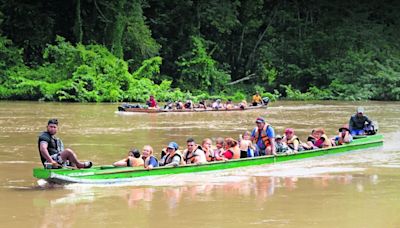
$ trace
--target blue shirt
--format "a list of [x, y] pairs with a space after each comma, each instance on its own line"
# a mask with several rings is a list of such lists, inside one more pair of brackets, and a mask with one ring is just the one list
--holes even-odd
[[[268, 126], [266, 130], [266, 134], [268, 137], [269, 138], [275, 138], [275, 134], [274, 129], [270, 126]], [[257, 146], [261, 149], [265, 149], [266, 148], [264, 143], [261, 137], [260, 138], [261, 134], [261, 132], [260, 130], [258, 137], [258, 141], [256, 142]], [[257, 130], [257, 126], [256, 128], [254, 128], [251, 134], [252, 138], [253, 137], [257, 136], [255, 135]]]
[[151, 156], [149, 160], [149, 166], [152, 165], [154, 167], [158, 167], [159, 166], [158, 162], [155, 158]]

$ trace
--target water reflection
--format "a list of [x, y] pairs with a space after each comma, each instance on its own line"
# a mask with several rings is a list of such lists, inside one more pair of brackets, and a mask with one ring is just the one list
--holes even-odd
[[222, 194], [231, 197], [238, 197], [252, 199], [258, 202], [264, 202], [269, 198], [280, 192], [287, 194], [288, 192], [303, 191], [298, 183], [304, 183], [312, 179], [312, 186], [316, 189], [327, 189], [341, 185], [356, 185], [357, 191], [362, 192], [365, 185], [376, 185], [378, 180], [378, 175], [374, 174], [370, 175], [361, 175], [341, 174], [339, 175], [326, 174], [308, 178], [304, 177], [278, 177], [274, 176], [270, 177], [265, 176], [259, 177], [253, 177], [243, 181], [220, 184], [216, 183], [209, 183], [198, 185], [168, 186], [164, 187], [152, 186], [117, 187], [117, 189], [109, 188], [90, 187], [74, 188], [72, 192], [63, 197], [50, 200], [51, 207], [56, 207], [61, 205], [89, 203], [97, 200], [118, 197], [125, 201], [128, 208], [139, 208], [143, 207], [149, 211], [154, 198], [163, 199], [169, 209], [177, 208], [182, 201], [188, 199], [195, 201], [213, 201], [213, 199]]

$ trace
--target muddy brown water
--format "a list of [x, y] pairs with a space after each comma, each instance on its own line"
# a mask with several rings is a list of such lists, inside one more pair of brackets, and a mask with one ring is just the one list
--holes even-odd
[[[3, 102], [0, 105], [0, 227], [86, 227], [95, 225], [99, 227], [255, 227], [400, 227], [400, 148], [399, 144], [400, 102], [296, 102], [284, 101], [272, 103], [268, 109], [239, 112], [205, 113], [115, 114], [118, 104], [87, 104], [20, 102]], [[330, 137], [334, 136], [338, 128], [347, 121], [357, 106], [364, 106], [368, 116], [379, 122], [380, 131], [385, 137], [384, 147], [331, 156], [314, 158], [284, 163], [212, 172], [155, 177], [123, 185], [73, 185], [50, 187], [32, 177], [32, 169], [41, 165], [37, 149], [37, 135], [44, 130], [48, 119], [55, 117], [60, 121], [58, 136], [62, 138], [66, 146], [72, 148], [82, 160], [91, 160], [98, 165], [109, 164], [126, 156], [127, 150], [133, 146], [140, 148], [147, 144], [153, 145], [157, 153], [170, 141], [175, 141], [183, 148], [188, 137], [193, 137], [198, 142], [207, 137], [214, 139], [219, 136], [236, 138], [245, 131], [255, 127], [254, 120], [259, 116], [264, 116], [280, 135], [286, 127], [293, 127], [300, 138], [306, 138], [312, 128], [323, 126]]]

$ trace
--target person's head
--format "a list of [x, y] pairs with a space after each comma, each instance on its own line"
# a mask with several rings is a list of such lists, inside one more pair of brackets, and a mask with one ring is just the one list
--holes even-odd
[[225, 138], [225, 148], [228, 149], [234, 147], [238, 145], [238, 142], [232, 138]]
[[262, 129], [265, 125], [265, 121], [263, 117], [258, 117], [255, 122], [258, 128], [258, 129]]
[[152, 155], [153, 153], [153, 148], [149, 145], [145, 145], [142, 150], [142, 158], [146, 158]]
[[259, 95], [259, 92], [257, 90], [255, 94], [258, 95]]
[[173, 153], [177, 150], [178, 150], [179, 147], [177, 143], [175, 142], [170, 142], [167, 147], [167, 152], [172, 153]]
[[50, 119], [49, 121], [48, 119], [47, 130], [48, 131], [50, 135], [55, 135], [57, 133], [58, 127], [58, 120], [56, 119]]
[[350, 132], [349, 127], [349, 126], [350, 125], [347, 124], [343, 125], [340, 129], [339, 127], [339, 132], [342, 133]]
[[220, 149], [224, 147], [224, 138], [220, 137], [219, 136], [216, 140], [216, 146], [219, 150]]
[[245, 131], [243, 134], [243, 139], [248, 140], [252, 139], [251, 138], [251, 134], [250, 131]]
[[133, 156], [131, 157], [139, 158], [140, 157], [140, 153], [138, 149], [134, 148], [133, 148], [128, 152], [128, 156]]
[[192, 138], [188, 138], [186, 142], [187, 142], [187, 148], [189, 152], [193, 152], [196, 147], [196, 144], [194, 139]]
[[358, 107], [356, 111], [357, 115], [359, 116], [363, 116], [364, 112], [364, 108], [362, 107]]
[[316, 129], [315, 130], [313, 136], [317, 139], [321, 138], [322, 135], [325, 134], [325, 130], [322, 128], [318, 128]]
[[278, 144], [279, 143], [282, 141], [282, 136], [278, 134], [277, 136], [276, 134], [275, 140]]
[[202, 148], [207, 150], [211, 149], [212, 141], [210, 138], [205, 138], [204, 140], [203, 138], [202, 144]]
[[286, 128], [285, 130], [285, 134], [286, 138], [291, 139], [294, 135], [294, 129], [292, 128]]

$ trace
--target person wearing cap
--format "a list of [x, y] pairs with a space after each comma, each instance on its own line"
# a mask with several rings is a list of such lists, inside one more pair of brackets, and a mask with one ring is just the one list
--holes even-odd
[[285, 135], [282, 140], [282, 142], [286, 143], [289, 148], [295, 153], [296, 153], [303, 150], [300, 139], [296, 136], [293, 128], [286, 128], [284, 134], [285, 132]]
[[171, 166], [176, 167], [180, 165], [184, 165], [186, 163], [183, 161], [183, 157], [180, 151], [178, 150], [179, 148], [178, 144], [175, 142], [170, 142], [167, 147], [167, 152], [162, 158], [159, 163], [160, 166]]
[[189, 138], [186, 142], [187, 142], [187, 149], [184, 150], [183, 154], [184, 162], [187, 164], [198, 164], [207, 163], [207, 158], [206, 160], [205, 152], [196, 144], [194, 139], [193, 138]]
[[255, 145], [256, 147], [256, 153], [254, 153], [259, 155], [257, 156], [270, 155], [276, 155], [275, 140], [275, 134], [274, 129], [270, 125], [265, 122], [264, 118], [260, 117], [259, 116], [256, 120], [256, 125], [257, 125], [253, 130], [251, 134], [251, 139]]
[[45, 168], [58, 168], [69, 165], [74, 166], [78, 168], [89, 168], [92, 166], [92, 162], [88, 161], [84, 162], [80, 162], [77, 158], [76, 154], [73, 150], [68, 148], [64, 149], [63, 143], [60, 139], [56, 137], [58, 130], [58, 119], [49, 119], [47, 126], [47, 130], [41, 133], [38, 138], [38, 147], [41, 160], [42, 163]]
[[364, 132], [364, 128], [369, 126], [373, 123], [372, 122], [368, 117], [369, 116], [364, 115], [364, 108], [362, 107], [358, 107], [356, 111], [356, 114], [352, 115], [349, 121], [349, 128], [351, 135], [362, 135], [366, 132]]
[[216, 99], [212, 104], [212, 109], [217, 110], [223, 108], [223, 104], [222, 106], [221, 101], [220, 99]]
[[119, 161], [113, 163], [113, 166], [132, 167], [136, 167], [145, 165], [144, 164], [144, 162], [142, 158], [141, 157], [139, 150], [135, 148], [131, 148], [133, 149], [129, 150], [128, 155], [126, 158]]
[[149, 170], [159, 166], [159, 163], [157, 159], [153, 154], [153, 148], [149, 145], [145, 145], [142, 150], [142, 158], [144, 162], [144, 168]]
[[253, 95], [252, 100], [252, 105], [255, 106], [256, 106], [260, 104], [262, 105], [263, 104], [263, 100], [258, 91], [257, 91], [255, 95]]
[[343, 144], [352, 142], [353, 138], [351, 134], [349, 129], [349, 125], [347, 124], [346, 124], [340, 128], [339, 129], [339, 134], [334, 139], [335, 145], [343, 145]]
[[288, 146], [284, 141], [283, 143], [283, 137], [280, 135], [276, 135], [275, 140], [276, 153], [279, 154], [290, 153], [291, 151]]

